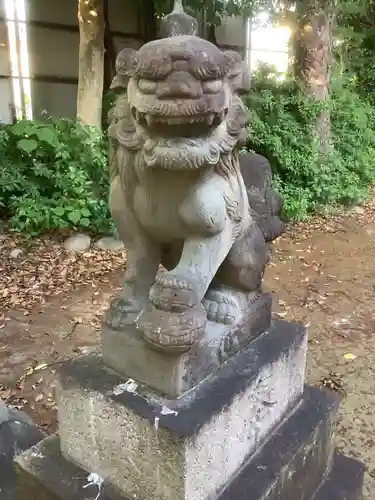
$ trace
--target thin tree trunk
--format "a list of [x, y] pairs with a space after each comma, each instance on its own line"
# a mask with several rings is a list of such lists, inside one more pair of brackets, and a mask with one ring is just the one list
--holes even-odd
[[145, 38], [145, 43], [156, 39], [158, 30], [156, 12], [154, 0], [143, 0], [140, 4], [140, 12], [143, 19], [144, 32]]
[[[297, 14], [298, 26], [295, 40], [296, 44], [295, 48], [296, 52], [295, 65], [296, 76], [300, 80], [307, 95], [320, 102], [328, 102], [331, 82], [331, 68], [333, 60], [332, 39], [332, 34], [335, 21], [336, 5], [336, 0], [298, 0], [297, 5]], [[322, 153], [327, 154], [330, 146], [330, 116], [327, 107], [321, 113], [317, 121], [317, 133], [320, 141]]]
[[214, 24], [210, 24], [208, 27], [208, 31], [207, 40], [217, 46], [218, 45], [216, 35], [216, 27]]
[[104, 68], [104, 32], [105, 28], [103, 6], [103, 0], [78, 0], [78, 14], [80, 33], [79, 62], [79, 77], [77, 103], [77, 118], [85, 124], [101, 127]]
[[104, 91], [108, 90], [113, 79], [115, 74], [116, 50], [113, 39], [110, 26], [108, 6], [108, 0], [103, 0], [103, 13], [105, 26], [104, 41], [105, 54], [104, 59]]

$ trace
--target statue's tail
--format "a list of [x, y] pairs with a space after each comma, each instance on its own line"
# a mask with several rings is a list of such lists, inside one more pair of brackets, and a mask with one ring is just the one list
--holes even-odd
[[198, 32], [198, 23], [196, 19], [189, 15], [184, 11], [182, 0], [174, 0], [174, 7], [172, 12], [164, 17], [161, 21], [159, 31], [159, 38], [166, 38], [175, 36], [188, 35], [192, 35], [196, 36]]
[[283, 199], [272, 187], [272, 171], [266, 157], [251, 152], [240, 156], [240, 161], [241, 171], [247, 190], [251, 214], [256, 219], [262, 230], [266, 241], [271, 242], [281, 235], [285, 231], [285, 226], [280, 217], [283, 209]]

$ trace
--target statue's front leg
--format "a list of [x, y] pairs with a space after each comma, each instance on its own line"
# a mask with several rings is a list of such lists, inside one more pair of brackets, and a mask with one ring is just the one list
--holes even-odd
[[233, 243], [234, 225], [228, 218], [224, 228], [219, 234], [208, 237], [189, 237], [185, 242], [179, 263], [173, 270], [166, 272], [159, 272], [150, 291], [150, 302], [148, 310], [141, 318], [141, 326], [145, 339], [158, 348], [171, 351], [181, 351], [188, 350], [204, 333], [207, 319], [206, 312], [202, 304], [202, 300], [211, 282]]
[[130, 324], [137, 323], [140, 316], [147, 303], [150, 289], [154, 281], [160, 262], [160, 247], [147, 237], [130, 210], [125, 200], [121, 186], [119, 177], [112, 179], [110, 195], [110, 209], [120, 237], [124, 242], [127, 252], [126, 270], [123, 288], [120, 294], [112, 302], [105, 319], [106, 324], [114, 329], [121, 329]]
[[138, 238], [127, 252], [127, 266], [124, 281], [123, 288], [118, 297], [113, 300], [106, 317], [106, 324], [114, 329], [121, 329], [131, 324], [137, 324], [148, 301], [150, 289], [155, 280], [155, 278], [160, 262], [160, 248], [152, 242], [144, 238]]

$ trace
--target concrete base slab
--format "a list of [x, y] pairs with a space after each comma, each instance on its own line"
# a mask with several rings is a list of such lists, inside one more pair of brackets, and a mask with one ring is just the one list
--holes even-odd
[[337, 454], [334, 459], [333, 466], [329, 474], [316, 494], [313, 500], [361, 500], [364, 478], [364, 473], [365, 469], [364, 465], [356, 460], [352, 459], [340, 454]]
[[223, 363], [241, 349], [258, 335], [270, 328], [272, 300], [269, 294], [263, 294], [250, 308], [247, 315], [242, 322], [234, 327], [208, 321], [205, 336], [189, 351], [180, 355], [168, 355], [164, 352], [155, 350], [143, 338], [136, 324], [128, 326], [125, 330], [115, 331], [104, 324], [102, 332], [102, 352], [104, 364], [123, 376], [132, 378], [171, 398], [176, 398], [194, 387], [212, 373], [218, 370]]
[[322, 480], [331, 468], [335, 445], [333, 437], [339, 404], [339, 398], [334, 394], [324, 390], [308, 387], [300, 404], [290, 416], [270, 437], [268, 441], [244, 466], [237, 476], [235, 481], [231, 482], [221, 494], [220, 500], [231, 500], [237, 498], [244, 500], [308, 500], [312, 499]]
[[[286, 421], [276, 430], [225, 490], [212, 496], [216, 500], [274, 500], [359, 500], [363, 478], [363, 466], [338, 454], [332, 462], [332, 430], [339, 401], [334, 395], [318, 389], [307, 388], [302, 401]], [[19, 500], [128, 500], [132, 497], [124, 497], [107, 482], [101, 478], [97, 471], [88, 471], [67, 460], [60, 452], [59, 437], [49, 437], [17, 458], [15, 463], [19, 481]], [[327, 470], [334, 462], [331, 471], [327, 476]], [[327, 478], [321, 486], [322, 476]], [[160, 494], [159, 499], [166, 498]]]
[[8, 407], [0, 400], [0, 500], [15, 500], [15, 481], [16, 479], [13, 467], [13, 461], [15, 457], [40, 441], [45, 438], [45, 434], [37, 427], [25, 413]]
[[219, 371], [204, 381], [193, 391], [189, 391], [176, 400], [170, 400], [131, 380], [123, 379], [106, 368], [98, 357], [90, 356], [66, 364], [62, 367], [57, 393], [59, 416], [59, 430], [63, 454], [89, 471], [95, 471], [127, 495], [138, 500], [204, 500], [213, 495], [232, 479], [248, 458], [298, 401], [303, 392], [307, 337], [305, 328], [295, 324], [276, 322], [271, 330], [263, 334], [223, 365]]

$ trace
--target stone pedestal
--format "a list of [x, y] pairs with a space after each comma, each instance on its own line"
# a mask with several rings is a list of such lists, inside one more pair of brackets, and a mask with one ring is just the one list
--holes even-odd
[[179, 356], [167, 356], [164, 352], [155, 350], [144, 340], [136, 322], [124, 331], [113, 330], [107, 326], [103, 326], [102, 337], [103, 350], [102, 355], [104, 364], [121, 375], [131, 377], [138, 381], [147, 385], [171, 398], [175, 398], [194, 387], [222, 365], [229, 358], [248, 344], [250, 339], [256, 337], [259, 333], [267, 330], [271, 322], [272, 297], [268, 294], [264, 293], [250, 309], [241, 322], [232, 327], [227, 325], [208, 321], [205, 335], [187, 352]]
[[[364, 468], [361, 464], [335, 454], [334, 431], [339, 399], [331, 393], [304, 386], [304, 374], [307, 345], [307, 332], [302, 326], [276, 320], [272, 326], [214, 371], [197, 385], [177, 398], [172, 399], [132, 378], [122, 376], [109, 369], [97, 355], [86, 356], [67, 364], [62, 368], [58, 387], [59, 437], [50, 437], [16, 459], [16, 466], [19, 477], [19, 499], [62, 499], [213, 500], [247, 499], [261, 500], [360, 500]], [[158, 386], [161, 374], [155, 372], [155, 379]]]

